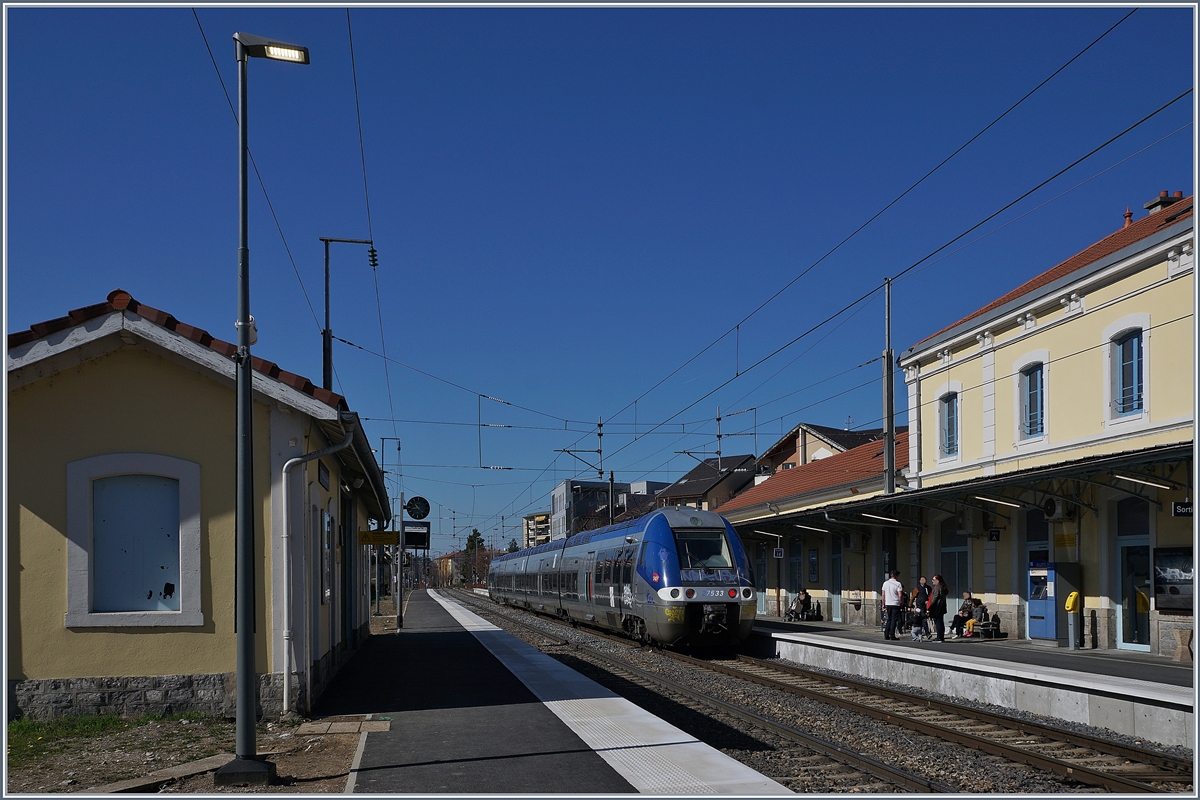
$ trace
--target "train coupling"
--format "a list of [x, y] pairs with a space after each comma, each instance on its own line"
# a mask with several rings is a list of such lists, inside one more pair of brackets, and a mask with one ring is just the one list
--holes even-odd
[[727, 630], [727, 607], [723, 604], [704, 604], [702, 611], [702, 621], [700, 633], [719, 633]]

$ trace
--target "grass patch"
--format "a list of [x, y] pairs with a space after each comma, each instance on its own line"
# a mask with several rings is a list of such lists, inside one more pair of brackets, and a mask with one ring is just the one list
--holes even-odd
[[60, 752], [68, 748], [72, 740], [112, 735], [154, 722], [187, 720], [195, 722], [209, 721], [208, 716], [195, 712], [184, 712], [170, 715], [152, 714], [134, 719], [127, 719], [113, 715], [88, 715], [68, 716], [50, 720], [19, 719], [9, 722], [7, 729], [7, 760], [10, 767], [17, 767], [51, 753]]

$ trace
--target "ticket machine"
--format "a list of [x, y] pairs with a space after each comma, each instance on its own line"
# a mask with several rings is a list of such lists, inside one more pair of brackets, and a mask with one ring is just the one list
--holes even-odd
[[1029, 638], [1037, 640], [1056, 640], [1060, 646], [1069, 646], [1068, 635], [1068, 621], [1065, 602], [1070, 592], [1081, 592], [1080, 565], [1076, 563], [1036, 561], [1030, 561], [1029, 566]]

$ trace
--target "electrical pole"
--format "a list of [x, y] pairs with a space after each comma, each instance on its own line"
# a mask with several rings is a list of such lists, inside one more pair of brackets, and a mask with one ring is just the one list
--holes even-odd
[[890, 278], [885, 278], [885, 348], [883, 352], [884, 403], [884, 475], [885, 494], [893, 494], [895, 490], [895, 442], [894, 419], [894, 386], [893, 373], [894, 357], [891, 344], [891, 285]]
[[318, 237], [324, 244], [324, 274], [325, 326], [322, 332], [323, 349], [322, 354], [322, 387], [327, 390], [332, 390], [332, 333], [330, 321], [330, 250], [329, 246], [331, 242], [358, 244], [365, 244], [370, 246], [368, 253], [370, 262], [373, 267], [377, 264], [377, 257], [372, 240]]

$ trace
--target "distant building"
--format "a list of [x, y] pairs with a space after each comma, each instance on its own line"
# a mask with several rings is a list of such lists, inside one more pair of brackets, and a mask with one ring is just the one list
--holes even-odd
[[846, 451], [872, 441], [882, 440], [884, 433], [882, 428], [857, 430], [841, 429], [807, 423], [800, 423], [766, 450], [758, 459], [756, 484], [785, 469], [790, 469]]
[[748, 454], [707, 458], [681, 478], [658, 493], [655, 498], [655, 506], [660, 507], [685, 505], [704, 510], [716, 511], [723, 504], [751, 483], [755, 473], [755, 455]]
[[522, 548], [532, 547], [550, 541], [551, 536], [550, 517], [550, 512], [538, 512], [524, 516], [522, 526]]
[[569, 478], [556, 486], [552, 493], [552, 508], [550, 518], [550, 540], [558, 540], [580, 532], [598, 528], [621, 519], [628, 518], [638, 509], [644, 509], [644, 513], [652, 508], [654, 492], [668, 485], [660, 482], [641, 481], [630, 483], [615, 482], [611, 485], [613, 506], [611, 516], [609, 507], [610, 485], [607, 481], [582, 481]]
[[614, 522], [636, 519], [654, 510], [657, 494], [671, 484], [666, 482], [644, 481], [630, 482], [630, 491], [617, 496], [616, 503], [620, 513], [615, 516]]

